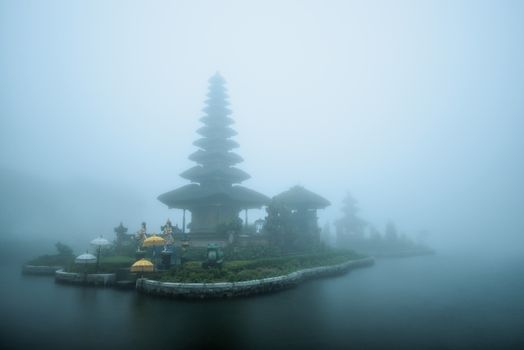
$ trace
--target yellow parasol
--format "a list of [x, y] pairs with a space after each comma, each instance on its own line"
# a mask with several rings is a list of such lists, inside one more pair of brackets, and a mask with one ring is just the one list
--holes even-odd
[[154, 267], [153, 263], [148, 260], [143, 258], [137, 261], [131, 266], [130, 271], [133, 272], [152, 272], [154, 271]]
[[163, 246], [165, 243], [165, 239], [164, 239], [161, 237], [154, 235], [152, 235], [144, 240], [142, 246], [145, 247]]

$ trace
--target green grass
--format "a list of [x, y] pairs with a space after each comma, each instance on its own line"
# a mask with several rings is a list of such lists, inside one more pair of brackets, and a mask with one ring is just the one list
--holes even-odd
[[[183, 282], [187, 283], [196, 282], [233, 282], [272, 277], [283, 275], [302, 269], [313, 267], [334, 265], [363, 257], [349, 250], [326, 250], [321, 252], [305, 254], [301, 254], [253, 259], [235, 260], [227, 260], [227, 254], [222, 268], [202, 268], [202, 260], [190, 261], [185, 263], [183, 267], [178, 266], [166, 271], [149, 273], [147, 277], [157, 280], [169, 282]], [[98, 273], [113, 273], [123, 268], [129, 268], [135, 261], [135, 257], [125, 256], [102, 256]], [[66, 264], [58, 264], [66, 267], [66, 272], [95, 273], [97, 264], [76, 264], [71, 260]]]
[[188, 262], [182, 267], [178, 267], [165, 272], [155, 273], [150, 276], [150, 278], [167, 282], [183, 282], [187, 283], [196, 282], [204, 283], [219, 282], [233, 282], [272, 277], [288, 274], [295, 271], [311, 267], [335, 265], [351, 260], [361, 258], [362, 256], [350, 251], [329, 251], [329, 252], [306, 254], [280, 257], [249, 260], [241, 260], [225, 261], [222, 268], [211, 268], [205, 269], [201, 267], [201, 261]]

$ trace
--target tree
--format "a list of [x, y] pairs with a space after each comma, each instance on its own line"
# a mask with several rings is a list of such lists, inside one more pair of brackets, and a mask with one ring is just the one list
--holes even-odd
[[375, 226], [371, 225], [370, 224], [369, 231], [370, 239], [374, 244], [378, 244], [382, 241], [382, 237], [380, 232]]
[[335, 223], [337, 235], [337, 239], [341, 242], [360, 240], [364, 239], [364, 230], [367, 224], [365, 220], [364, 220], [358, 216], [359, 209], [357, 204], [357, 200], [348, 192], [343, 202], [342, 210], [343, 214], [343, 217], [337, 220]]
[[329, 243], [331, 240], [331, 226], [329, 222], [326, 222], [323, 227], [321, 232], [322, 236], [321, 240], [325, 242], [325, 243]]
[[316, 214], [315, 210], [301, 209], [292, 209], [277, 199], [273, 199], [266, 209], [267, 213], [264, 226], [263, 231], [267, 236], [270, 243], [274, 246], [279, 248], [283, 252], [314, 250], [320, 246], [320, 229], [317, 224]]
[[266, 209], [267, 214], [263, 230], [267, 235], [270, 244], [279, 247], [284, 251], [288, 251], [292, 249], [297, 236], [297, 231], [294, 224], [291, 210], [278, 201], [272, 200]]
[[386, 226], [385, 231], [385, 240], [391, 243], [396, 242], [398, 239], [398, 234], [396, 226], [393, 221], [389, 221]]
[[238, 217], [234, 219], [227, 222], [223, 222], [218, 224], [216, 230], [217, 233], [222, 236], [228, 236], [229, 234], [233, 234], [235, 238], [242, 230], [242, 220]]
[[67, 245], [60, 242], [56, 242], [55, 246], [58, 252], [58, 255], [68, 256], [72, 256], [73, 255], [73, 251], [72, 248]]

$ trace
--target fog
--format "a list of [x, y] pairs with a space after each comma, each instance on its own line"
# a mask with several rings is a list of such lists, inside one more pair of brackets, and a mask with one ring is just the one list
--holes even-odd
[[[105, 1], [0, 0], [0, 279], [0, 349], [122, 348], [335, 349], [523, 349], [524, 291], [524, 2], [507, 0], [285, 1]], [[148, 281], [127, 269], [144, 251], [147, 244], [124, 236], [109, 255], [91, 259], [96, 276], [72, 261], [80, 252], [95, 252], [90, 240], [101, 235], [112, 241], [120, 221], [134, 234], [145, 220], [150, 232], [158, 232], [167, 219], [181, 227], [182, 210], [166, 208], [156, 197], [190, 182], [178, 175], [196, 164], [187, 158], [195, 150], [210, 78], [218, 71], [226, 80], [239, 155], [245, 160], [236, 166], [252, 176], [241, 185], [272, 197], [298, 184], [332, 202], [317, 214], [319, 227], [330, 228], [331, 236], [321, 235], [330, 245], [336, 242], [334, 222], [342, 217], [343, 200], [349, 192], [358, 202], [360, 217], [385, 234], [386, 223], [394, 222], [400, 233], [416, 239], [421, 232], [427, 232], [427, 250], [395, 234], [390, 257], [363, 258], [350, 252], [329, 250], [314, 240], [315, 255], [268, 255], [249, 257], [250, 270], [238, 256], [224, 254], [225, 269], [206, 269], [214, 260], [180, 259], [189, 244], [167, 252], [169, 260], [150, 277], [173, 282], [184, 273], [192, 287], [212, 273], [231, 273], [225, 284], [238, 288], [235, 281], [260, 282], [264, 273], [297, 275], [330, 258], [326, 272], [347, 263], [351, 273], [305, 282], [295, 288], [265, 295], [192, 302], [147, 296], [139, 287]], [[22, 263], [31, 263], [52, 271], [50, 277], [21, 275]], [[105, 278], [114, 272], [115, 288], [88, 288], [88, 278]], [[63, 253], [53, 255], [58, 240], [73, 248], [75, 255]], [[61, 273], [76, 279], [78, 286], [55, 283]], [[264, 209], [249, 211], [249, 222], [267, 216]], [[410, 258], [390, 258], [407, 247], [412, 249]], [[364, 261], [375, 266], [352, 270]], [[286, 261], [286, 266], [273, 266], [267, 262]], [[66, 272], [54, 272], [57, 264], [64, 265]], [[157, 259], [154, 246], [146, 253]], [[134, 291], [116, 289], [124, 284]]]
[[[219, 70], [227, 82], [240, 156], [246, 160], [238, 166], [253, 177], [243, 184], [272, 197], [298, 183], [330, 200], [332, 205], [320, 213], [320, 226], [339, 218], [341, 201], [348, 190], [359, 202], [362, 217], [382, 229], [389, 219], [409, 235], [423, 229], [430, 231], [429, 243], [437, 248], [493, 249], [493, 244], [516, 247], [522, 245], [524, 197], [523, 167], [524, 87], [524, 4], [517, 1], [164, 1], [147, 2], [131, 1], [4, 1], [0, 3], [0, 147], [2, 232], [12, 239], [46, 239], [81, 246], [100, 233], [113, 238], [112, 230], [121, 220], [134, 232], [144, 220], [156, 230], [168, 217], [180, 225], [180, 211], [168, 209], [155, 197], [188, 182], [177, 175], [194, 164], [186, 157], [197, 148], [191, 144], [196, 140], [209, 77]], [[263, 210], [252, 214], [263, 218]]]

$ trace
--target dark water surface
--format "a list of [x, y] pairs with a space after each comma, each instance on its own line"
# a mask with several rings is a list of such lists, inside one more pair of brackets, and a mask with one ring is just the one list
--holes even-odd
[[376, 348], [461, 349], [524, 349], [524, 256], [517, 254], [495, 258], [466, 258], [455, 255], [438, 254], [433, 256], [398, 259], [378, 260], [374, 267], [356, 270], [341, 277], [310, 281], [294, 289], [275, 294], [243, 299], [200, 302], [180, 301], [148, 297], [129, 292], [107, 289], [83, 288], [55, 284], [52, 278], [21, 276], [18, 265], [1, 267], [2, 281], [0, 295], [0, 348], [72, 348], [122, 348], [175, 349], [179, 348], [244, 349], [372, 349]]

